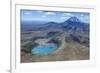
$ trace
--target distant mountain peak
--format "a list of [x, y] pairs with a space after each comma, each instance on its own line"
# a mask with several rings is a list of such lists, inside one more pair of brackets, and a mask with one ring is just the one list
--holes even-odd
[[66, 21], [77, 22], [81, 22], [79, 21], [81, 20], [76, 17], [71, 17]]
[[45, 23], [48, 24], [58, 24], [55, 22], [47, 22], [49, 23]]

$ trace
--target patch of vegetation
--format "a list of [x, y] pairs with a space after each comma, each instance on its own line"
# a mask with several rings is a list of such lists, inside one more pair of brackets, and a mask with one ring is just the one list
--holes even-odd
[[55, 31], [56, 32], [52, 31], [54, 32], [50, 32], [46, 35], [48, 35], [48, 38], [55, 39], [57, 37], [61, 34], [61, 32]]
[[58, 39], [60, 38], [53, 38], [47, 43], [53, 43], [57, 44], [58, 48], [61, 44], [61, 40]]
[[80, 36], [78, 36], [71, 34], [72, 39], [77, 42], [80, 43]]
[[71, 34], [71, 36], [72, 40], [85, 46], [89, 47], [89, 37], [85, 37], [82, 35], [75, 35]]
[[68, 43], [68, 42], [72, 42], [72, 41], [71, 37], [67, 36], [65, 38], [65, 42]]

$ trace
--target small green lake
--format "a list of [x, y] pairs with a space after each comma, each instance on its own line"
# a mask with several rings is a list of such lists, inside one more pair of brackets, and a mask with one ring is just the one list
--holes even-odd
[[51, 54], [54, 52], [55, 52], [56, 48], [57, 50], [57, 45], [53, 43], [46, 43], [48, 44], [41, 45], [35, 46], [37, 47], [32, 48], [31, 53], [32, 51], [32, 54], [42, 55]]

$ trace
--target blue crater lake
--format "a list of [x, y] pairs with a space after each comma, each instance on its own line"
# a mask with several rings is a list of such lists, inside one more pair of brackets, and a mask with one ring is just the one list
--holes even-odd
[[32, 48], [31, 52], [33, 53], [31, 54], [43, 55], [50, 54], [54, 52], [57, 48], [57, 45], [53, 43], [50, 43], [42, 45], [35, 46], [37, 47]]

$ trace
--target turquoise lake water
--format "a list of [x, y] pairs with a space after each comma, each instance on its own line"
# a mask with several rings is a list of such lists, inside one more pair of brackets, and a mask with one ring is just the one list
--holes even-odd
[[54, 52], [57, 48], [57, 45], [53, 43], [49, 43], [44, 45], [39, 45], [31, 49], [33, 50], [31, 51], [33, 55], [34, 54], [41, 55], [50, 54]]

